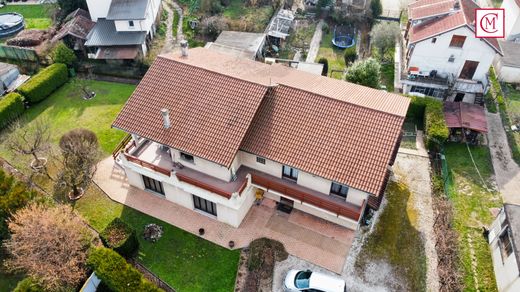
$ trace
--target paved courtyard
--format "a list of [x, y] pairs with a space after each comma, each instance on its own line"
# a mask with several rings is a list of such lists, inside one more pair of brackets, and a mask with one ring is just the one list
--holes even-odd
[[161, 197], [131, 186], [127, 183], [124, 171], [115, 165], [113, 159], [110, 157], [100, 162], [94, 181], [111, 199], [150, 215], [194, 234], [198, 234], [199, 227], [205, 229], [204, 238], [224, 247], [228, 247], [228, 242], [233, 239], [236, 248], [247, 247], [252, 240], [262, 237], [268, 237], [282, 242], [289, 253], [302, 259], [336, 273], [341, 272], [356, 232], [294, 209], [289, 215], [276, 210], [274, 201], [265, 198], [260, 205], [254, 205], [238, 229], [197, 212], [175, 204]]

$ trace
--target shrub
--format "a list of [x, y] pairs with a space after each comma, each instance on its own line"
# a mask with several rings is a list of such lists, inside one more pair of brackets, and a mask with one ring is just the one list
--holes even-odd
[[17, 93], [10, 93], [3, 97], [0, 101], [0, 129], [6, 126], [15, 119], [23, 113], [25, 109], [23, 101], [23, 97]]
[[372, 58], [368, 58], [368, 59], [357, 61], [349, 68], [347, 69], [346, 78], [347, 81], [366, 86], [374, 88], [379, 88], [380, 82], [381, 70], [381, 66], [376, 60]]
[[28, 102], [32, 103], [36, 103], [48, 97], [49, 95], [68, 81], [68, 72], [66, 64], [56, 63], [42, 70], [35, 75], [27, 82], [17, 89], [25, 97]]
[[76, 62], [77, 58], [73, 50], [72, 50], [66, 46], [63, 42], [59, 42], [55, 47], [52, 52], [51, 55], [52, 58], [55, 63], [61, 63], [65, 64], [69, 66], [73, 65]]
[[426, 136], [426, 145], [429, 149], [433, 149], [447, 140], [449, 136], [449, 131], [446, 124], [443, 111], [443, 104], [441, 101], [426, 97], [425, 98], [413, 96], [411, 98], [411, 103], [407, 113], [407, 117], [412, 118], [416, 120], [420, 120], [422, 115], [424, 119], [424, 125]]
[[40, 285], [30, 278], [25, 278], [17, 283], [17, 285], [13, 291], [14, 292], [42, 292], [44, 291], [42, 287]]
[[371, 0], [370, 5], [371, 10], [372, 14], [373, 17], [375, 18], [379, 17], [382, 13], [382, 4], [380, 0]]
[[95, 272], [98, 278], [109, 288], [113, 291], [146, 292], [158, 292], [163, 290], [157, 287], [143, 277], [141, 273], [126, 262], [124, 258], [111, 249], [101, 247], [93, 250], [89, 256], [87, 263]]
[[353, 63], [357, 59], [357, 55], [356, 48], [355, 46], [351, 46], [353, 47], [346, 48], [344, 52], [344, 56], [345, 64], [348, 64], [346, 65]]
[[322, 32], [326, 33], [324, 34], [329, 34], [330, 32], [330, 28], [328, 24], [326, 23], [325, 22], [322, 26]]
[[223, 31], [228, 29], [228, 25], [224, 18], [220, 16], [215, 15], [207, 18], [204, 18], [200, 25], [203, 34], [210, 37], [215, 38]]
[[282, 243], [268, 238], [260, 238], [251, 242], [249, 247], [250, 251], [250, 254], [247, 265], [250, 272], [247, 275], [245, 285], [245, 291], [259, 291], [258, 283], [262, 280], [272, 279], [275, 262], [287, 259], [288, 255]]
[[136, 231], [130, 226], [124, 222], [119, 218], [115, 218], [100, 234], [101, 239], [104, 245], [109, 248], [113, 249], [121, 255], [125, 257], [129, 257], [133, 256], [138, 249], [139, 245], [136, 234]]
[[322, 74], [320, 75], [324, 76], [327, 76], [328, 74], [328, 60], [325, 58], [323, 57], [318, 60], [318, 63], [323, 64]]

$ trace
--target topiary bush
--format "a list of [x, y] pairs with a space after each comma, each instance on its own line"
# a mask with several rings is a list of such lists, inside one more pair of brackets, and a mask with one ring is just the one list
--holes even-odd
[[145, 292], [157, 292], [164, 291], [145, 279], [141, 273], [129, 264], [127, 263], [125, 259], [116, 252], [107, 248], [102, 247], [100, 248], [95, 248], [89, 256], [87, 263], [95, 272], [98, 278], [112, 291]]
[[24, 112], [25, 109], [23, 96], [17, 93], [10, 93], [0, 99], [0, 129], [5, 127]]
[[57, 89], [67, 82], [69, 78], [68, 74], [67, 65], [60, 63], [56, 63], [42, 70], [35, 75], [31, 77], [31, 79], [17, 89], [19, 93], [23, 95], [29, 103], [33, 104], [38, 102], [46, 98]]
[[128, 258], [134, 256], [140, 246], [137, 239], [136, 232], [133, 228], [124, 222], [119, 218], [115, 218], [100, 234], [101, 239], [103, 243], [106, 247], [111, 248], [118, 253], [123, 256]]

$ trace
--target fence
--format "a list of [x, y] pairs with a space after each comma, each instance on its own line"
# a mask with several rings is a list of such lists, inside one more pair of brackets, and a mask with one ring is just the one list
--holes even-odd
[[443, 149], [442, 151], [438, 154], [440, 158], [440, 166], [441, 174], [443, 181], [443, 186], [445, 195], [449, 198], [452, 198], [452, 193], [454, 186], [453, 179], [451, 175], [450, 174], [449, 167], [445, 157]]
[[17, 47], [2, 45], [0, 45], [0, 58], [13, 59], [11, 60], [27, 61], [38, 62], [39, 60], [38, 55], [37, 55], [35, 50], [31, 49]]

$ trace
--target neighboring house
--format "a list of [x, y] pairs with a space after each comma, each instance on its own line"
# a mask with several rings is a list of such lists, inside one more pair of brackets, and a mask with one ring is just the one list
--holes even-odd
[[241, 58], [245, 58], [255, 60], [263, 58], [263, 49], [266, 39], [266, 34], [262, 33], [241, 32], [235, 31], [223, 31], [214, 42], [209, 42], [204, 46], [207, 48]]
[[488, 237], [497, 285], [500, 292], [513, 292], [520, 291], [520, 205], [505, 204], [490, 228]]
[[87, 0], [87, 2], [92, 20], [97, 23], [87, 36], [87, 40], [85, 44], [89, 51], [88, 58], [97, 59], [106, 59], [131, 60], [146, 56], [150, 44], [155, 35], [157, 22], [160, 20], [160, 10], [161, 0]]
[[235, 227], [239, 226], [257, 197], [264, 196], [277, 201], [282, 209], [290, 210], [295, 208], [352, 229], [357, 228], [366, 210], [379, 208], [400, 141], [401, 129], [409, 103], [408, 98], [346, 82], [306, 73], [278, 64], [271, 65], [234, 57], [203, 48], [195, 48], [178, 55], [171, 54], [158, 57], [119, 114], [112, 126], [131, 134], [132, 139], [122, 151], [114, 153], [117, 164], [123, 167], [130, 185], [146, 190], [182, 206], [202, 213]]
[[487, 86], [487, 73], [497, 53], [502, 54], [497, 39], [479, 39], [474, 36], [474, 25], [475, 9], [480, 8], [472, 0], [420, 0], [409, 4], [408, 9], [409, 20], [404, 40], [405, 50], [402, 62], [401, 86], [403, 93], [424, 96], [431, 96], [449, 101], [475, 103], [483, 103], [482, 98]]
[[90, 18], [90, 16], [87, 11], [81, 9], [77, 9], [77, 10], [68, 15], [64, 20], [64, 23], [61, 28], [53, 38], [51, 42], [56, 42], [61, 40], [71, 48], [76, 51], [79, 51], [86, 55], [86, 50], [84, 45], [87, 38], [87, 36], [94, 26], [96, 24]]
[[497, 55], [494, 62], [494, 66], [497, 73], [498, 78], [502, 81], [513, 83], [520, 83], [520, 0], [503, 0], [502, 7], [505, 11], [506, 26], [505, 29], [505, 40], [499, 42], [501, 48], [503, 52], [503, 56]]

